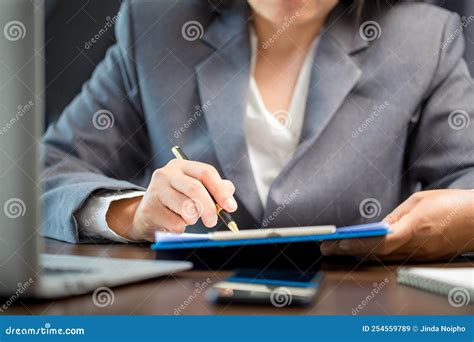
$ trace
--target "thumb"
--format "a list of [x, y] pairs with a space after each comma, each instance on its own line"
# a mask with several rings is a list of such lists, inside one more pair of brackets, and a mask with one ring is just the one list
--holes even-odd
[[416, 224], [416, 220], [411, 213], [404, 214], [400, 219], [393, 223], [389, 224], [390, 228], [394, 233], [387, 235], [387, 239], [390, 244], [394, 247], [393, 250], [395, 250], [399, 248], [406, 243], [411, 240], [413, 233], [413, 229]]
[[414, 207], [417, 202], [417, 201], [414, 196], [411, 196], [394, 209], [394, 210], [382, 220], [390, 225], [391, 225], [397, 222], [404, 216], [408, 214]]

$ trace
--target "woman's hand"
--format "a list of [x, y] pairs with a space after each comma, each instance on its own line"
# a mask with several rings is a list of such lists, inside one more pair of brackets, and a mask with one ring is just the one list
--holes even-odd
[[110, 228], [121, 236], [133, 240], [145, 240], [154, 241], [154, 232], [159, 230], [177, 233], [183, 233], [187, 225], [193, 225], [201, 218], [205, 226], [210, 228], [216, 225], [218, 219], [215, 205], [210, 195], [210, 193], [221, 207], [229, 212], [234, 212], [237, 208], [237, 204], [233, 196], [235, 189], [234, 185], [228, 180], [223, 180], [214, 167], [200, 162], [181, 160], [171, 160], [165, 167], [158, 169], [154, 172], [150, 183], [144, 196], [112, 202], [107, 213], [107, 222]]
[[372, 258], [430, 260], [452, 257], [459, 254], [474, 251], [474, 191], [466, 190], [434, 190], [415, 193], [384, 219], [394, 232], [382, 238], [347, 239], [338, 241], [327, 241], [322, 243], [321, 250], [324, 255], [355, 255]]

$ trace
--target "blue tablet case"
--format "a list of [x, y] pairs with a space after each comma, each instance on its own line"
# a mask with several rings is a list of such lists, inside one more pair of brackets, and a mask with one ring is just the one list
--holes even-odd
[[182, 242], [158, 242], [152, 245], [151, 248], [157, 251], [161, 250], [192, 249], [219, 247], [241, 246], [258, 245], [298, 243], [314, 241], [315, 242], [320, 241], [340, 239], [372, 237], [377, 236], [383, 236], [389, 233], [390, 231], [387, 224], [382, 222], [375, 223], [350, 226], [337, 228], [336, 232], [332, 234], [312, 235], [293, 237], [276, 237], [252, 239], [232, 240], [223, 240], [215, 241], [211, 240]]

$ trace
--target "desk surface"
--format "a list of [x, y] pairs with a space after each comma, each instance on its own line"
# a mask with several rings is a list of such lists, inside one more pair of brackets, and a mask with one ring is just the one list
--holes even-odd
[[[91, 294], [78, 297], [52, 301], [17, 301], [15, 305], [9, 308], [7, 314], [65, 315], [174, 315], [178, 307], [182, 315], [252, 315], [256, 314], [315, 315], [351, 315], [354, 308], [362, 305], [359, 315], [463, 315], [472, 314], [472, 307], [455, 308], [450, 306], [446, 296], [440, 296], [397, 284], [395, 274], [398, 264], [358, 264], [346, 265], [334, 263], [322, 263], [325, 274], [325, 282], [318, 297], [312, 306], [306, 308], [246, 306], [214, 306], [206, 301], [203, 291], [196, 291], [197, 287], [211, 285], [228, 276], [230, 272], [215, 272], [189, 271], [176, 276], [171, 276], [113, 289], [115, 299], [113, 304], [103, 308], [95, 306]], [[119, 245], [108, 246], [104, 245], [72, 245], [54, 241], [46, 241], [46, 252], [56, 254], [66, 254], [153, 259], [155, 254], [146, 247]], [[474, 267], [474, 262], [470, 261], [452, 263], [448, 266], [444, 263], [424, 265], [429, 267]], [[373, 293], [374, 287], [383, 282], [385, 283], [371, 299], [366, 297]]]

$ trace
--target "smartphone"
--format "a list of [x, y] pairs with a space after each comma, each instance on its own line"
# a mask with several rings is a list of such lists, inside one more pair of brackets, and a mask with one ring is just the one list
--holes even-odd
[[248, 269], [238, 271], [237, 273], [223, 281], [216, 284], [207, 291], [207, 297], [212, 303], [226, 304], [230, 303], [253, 304], [263, 304], [272, 305], [276, 307], [295, 306], [303, 306], [311, 304], [316, 296], [320, 287], [324, 277], [322, 271], [312, 271], [304, 272], [284, 270], [259, 270]]

